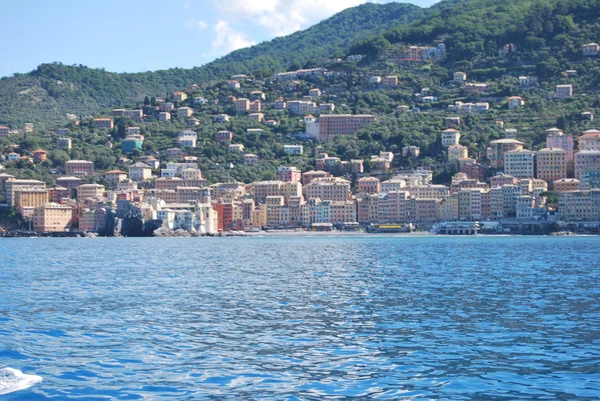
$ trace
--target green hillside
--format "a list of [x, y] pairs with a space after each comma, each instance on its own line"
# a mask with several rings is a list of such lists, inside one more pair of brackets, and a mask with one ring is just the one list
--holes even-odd
[[143, 100], [145, 96], [164, 96], [169, 92], [183, 88], [193, 83], [203, 83], [241, 73], [265, 77], [286, 69], [322, 63], [324, 59], [345, 54], [350, 45], [356, 41], [392, 28], [416, 21], [424, 15], [424, 10], [414, 5], [394, 3], [382, 5], [369, 3], [345, 10], [308, 29], [245, 49], [241, 49], [201, 67], [186, 69], [177, 68], [147, 73], [119, 74], [80, 66], [68, 66], [57, 63], [41, 65], [30, 73], [0, 79], [0, 123], [8, 124], [13, 128], [21, 128], [24, 122], [33, 122], [41, 128], [52, 128], [65, 122], [67, 113], [83, 116], [97, 114], [108, 108], [134, 104]]
[[[370, 157], [386, 150], [401, 156], [403, 146], [419, 146], [420, 157], [395, 157], [392, 168], [407, 169], [422, 166], [435, 170], [437, 182], [447, 182], [455, 166], [447, 162], [447, 151], [441, 144], [440, 133], [445, 127], [445, 117], [461, 116], [461, 144], [468, 148], [469, 155], [485, 163], [488, 142], [505, 136], [504, 128], [518, 129], [517, 137], [528, 149], [539, 150], [545, 146], [545, 130], [555, 126], [576, 138], [585, 130], [599, 127], [597, 115], [600, 111], [600, 55], [583, 56], [582, 44], [600, 41], [599, 0], [508, 0], [500, 3], [487, 0], [446, 0], [426, 10], [397, 4], [377, 5], [369, 4], [343, 12], [310, 29], [248, 49], [241, 50], [201, 68], [171, 70], [139, 74], [115, 74], [87, 68], [47, 64], [30, 73], [0, 80], [0, 119], [19, 129], [24, 121], [36, 122], [35, 132], [0, 139], [5, 154], [12, 150], [11, 143], [19, 144], [18, 153], [28, 157], [37, 147], [48, 151], [48, 160], [41, 163], [16, 162], [6, 163], [8, 173], [51, 181], [68, 159], [93, 160], [98, 171], [125, 167], [129, 161], [119, 161], [123, 156], [133, 160], [145, 153], [166, 162], [165, 150], [177, 145], [177, 133], [188, 128], [197, 133], [198, 146], [184, 149], [186, 155], [194, 156], [209, 182], [252, 181], [272, 178], [279, 165], [293, 165], [304, 171], [315, 167], [316, 145], [342, 161], [365, 159], [365, 172], [371, 172]], [[281, 96], [287, 101], [304, 98], [316, 86], [322, 91], [317, 103], [333, 103], [338, 114], [374, 114], [377, 120], [353, 133], [322, 144], [304, 140], [296, 135], [304, 131], [303, 114], [275, 108], [273, 102]], [[113, 130], [95, 129], [89, 116], [108, 115], [111, 107], [143, 108], [143, 123], [117, 116]], [[260, 123], [236, 111], [232, 98], [251, 98], [256, 90], [264, 93], [263, 116], [277, 124]], [[298, 78], [298, 84], [290, 88], [289, 83], [272, 79], [272, 73], [301, 67], [324, 66], [330, 72], [326, 75]], [[153, 98], [157, 96], [192, 109], [196, 125], [174, 115], [170, 121], [158, 120], [164, 105]], [[256, 167], [244, 164], [243, 153], [229, 151], [228, 146], [215, 141], [216, 131], [231, 130], [234, 144], [244, 145], [244, 152], [258, 155], [261, 161]], [[409, 46], [434, 46], [440, 43], [446, 44], [446, 57], [418, 60], [406, 59]], [[121, 146], [128, 126], [138, 125], [145, 138], [142, 149], [124, 154]], [[488, 112], [452, 112], [455, 102], [481, 102], [489, 104]], [[74, 146], [68, 151], [57, 148], [55, 127], [67, 126]], [[360, 16], [372, 12], [380, 20], [401, 22], [378, 33], [371, 19]], [[243, 80], [240, 89], [230, 89], [226, 81], [232, 73], [248, 73], [252, 79]], [[326, 62], [325, 57], [342, 57], [352, 54], [368, 55], [360, 62]], [[373, 77], [398, 76], [397, 87], [374, 84]], [[295, 156], [286, 155], [283, 145], [304, 144], [305, 153]], [[524, 108], [508, 109], [506, 98], [520, 95], [525, 101]], [[556, 86], [572, 84], [573, 96], [557, 99]], [[185, 90], [189, 99], [177, 103], [171, 93], [176, 90]], [[464, 82], [453, 82], [453, 73], [464, 70], [469, 78]], [[65, 123], [65, 113], [75, 113], [82, 124]], [[485, 84], [485, 91], [469, 91], [467, 84]], [[216, 122], [214, 115], [230, 114], [230, 122]], [[531, 84], [521, 85], [519, 76], [531, 76]], [[509, 53], [499, 51], [509, 42], [514, 45]], [[408, 106], [411, 112], [396, 112], [398, 105]], [[345, 175], [341, 164], [333, 171], [338, 175]], [[203, 104], [194, 104], [194, 97], [204, 97]], [[263, 129], [260, 134], [245, 131], [249, 128]], [[422, 101], [426, 95], [435, 97], [431, 102]], [[358, 34], [357, 25], [367, 27]]]

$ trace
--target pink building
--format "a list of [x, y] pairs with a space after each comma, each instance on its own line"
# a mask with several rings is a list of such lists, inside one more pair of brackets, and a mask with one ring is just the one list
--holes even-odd
[[565, 135], [563, 131], [557, 128], [551, 128], [545, 131], [546, 135], [546, 147], [551, 148], [558, 148], [563, 149], [566, 153], [566, 157], [567, 161], [574, 161], [574, 143], [572, 135]]
[[322, 115], [319, 119], [319, 140], [324, 141], [331, 140], [334, 136], [341, 135], [350, 135], [365, 125], [375, 121], [375, 116], [371, 115], [353, 115], [343, 114], [335, 115]]
[[506, 185], [516, 185], [518, 181], [516, 178], [510, 175], [504, 174], [497, 174], [497, 175], [490, 178], [490, 187], [494, 188], [495, 187], [502, 187]]
[[582, 150], [575, 154], [575, 178], [581, 181], [584, 173], [586, 173], [589, 168], [594, 168], [596, 169], [600, 167], [600, 150]]
[[375, 177], [363, 177], [357, 180], [357, 191], [360, 193], [366, 193], [373, 194], [381, 192], [381, 184], [379, 179]]
[[306, 172], [302, 174], [302, 185], [306, 185], [313, 181], [314, 179], [331, 177], [333, 176], [329, 173], [321, 170], [312, 170]]
[[302, 177], [301, 171], [296, 167], [282, 166], [278, 168], [276, 175], [276, 181], [293, 182], [300, 182]]

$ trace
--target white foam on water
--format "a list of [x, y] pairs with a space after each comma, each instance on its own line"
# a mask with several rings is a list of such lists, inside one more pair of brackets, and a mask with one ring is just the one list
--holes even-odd
[[26, 389], [40, 382], [44, 379], [41, 376], [25, 374], [17, 369], [9, 368], [2, 368], [0, 371], [0, 395], [11, 393], [17, 391]]

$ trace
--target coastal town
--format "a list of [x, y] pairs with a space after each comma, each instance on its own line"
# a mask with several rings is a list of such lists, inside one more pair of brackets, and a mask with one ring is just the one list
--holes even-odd
[[[492, 120], [496, 138], [470, 147], [462, 143], [462, 124], [473, 115], [484, 116], [490, 111], [490, 102], [454, 102], [443, 107], [432, 88], [424, 88], [414, 95], [413, 105], [397, 104], [391, 118], [422, 114], [421, 105], [428, 104], [439, 109], [430, 118], [438, 119], [444, 127], [434, 134], [444, 159], [438, 161], [424, 156], [420, 145], [409, 143], [380, 150], [369, 157], [342, 158], [330, 152], [332, 143], [373, 125], [379, 115], [342, 113], [332, 100], [333, 84], [347, 73], [318, 67], [279, 73], [261, 82], [242, 73], [216, 84], [228, 94], [210, 97], [210, 87], [195, 85], [163, 97], [146, 98], [141, 108], [114, 108], [105, 115], [82, 118], [72, 115], [68, 125], [50, 133], [55, 149], [69, 153], [77, 136], [75, 132], [84, 127], [107, 138], [105, 147], [122, 155], [111, 169], [100, 169], [93, 160], [71, 159], [50, 168], [53, 182], [22, 178], [14, 174], [0, 173], [0, 200], [5, 208], [17, 213], [27, 231], [39, 233], [92, 232], [110, 235], [151, 235], [158, 229], [213, 235], [218, 233], [275, 230], [402, 232], [420, 230], [452, 234], [467, 234], [479, 232], [535, 234], [563, 230], [598, 233], [600, 225], [600, 130], [593, 128], [594, 112], [584, 110], [579, 117], [589, 128], [574, 135], [550, 125], [536, 135], [544, 136], [543, 148], [528, 149], [517, 128], [510, 127], [500, 118]], [[261, 137], [283, 123], [274, 117], [284, 112], [302, 130], [289, 137], [295, 142], [284, 144], [274, 173], [260, 181], [209, 182], [200, 167], [198, 152], [209, 141], [233, 160], [224, 164], [211, 162], [209, 169], [234, 169], [238, 166], [263, 166], [266, 156], [250, 152], [245, 146], [249, 138], [260, 145]], [[1, 155], [3, 169], [19, 164], [44, 165], [48, 162], [48, 149], [24, 149], [11, 139], [35, 133], [34, 123], [26, 123], [22, 130], [0, 125], [0, 137], [10, 142]], [[467, 72], [455, 71], [447, 85], [470, 96], [486, 94], [487, 83], [469, 81]], [[164, 149], [144, 145], [156, 124], [183, 126]], [[446, 56], [444, 44], [433, 47], [409, 47], [403, 61], [417, 63]], [[366, 90], [393, 90], [402, 84], [398, 75], [371, 76], [366, 80]], [[493, 106], [508, 114], [527, 107], [527, 98], [510, 95]], [[558, 84], [552, 99], [559, 101], [575, 97], [572, 84]], [[594, 43], [583, 46], [583, 57], [596, 57], [600, 47]], [[536, 84], [536, 77], [518, 76], [517, 87], [526, 88]], [[310, 158], [312, 165], [300, 168], [293, 162], [297, 157]], [[266, 95], [279, 88], [299, 98]], [[366, 56], [350, 55], [344, 62], [358, 63]], [[236, 120], [245, 122], [244, 128], [228, 129]], [[440, 173], [447, 175], [445, 183], [436, 178]], [[510, 44], [500, 52], [515, 51]], [[577, 73], [566, 71], [565, 78]], [[209, 115], [211, 126], [204, 124]]]

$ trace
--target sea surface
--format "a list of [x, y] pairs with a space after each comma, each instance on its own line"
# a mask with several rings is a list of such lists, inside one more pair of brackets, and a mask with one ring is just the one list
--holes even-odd
[[600, 400], [600, 237], [363, 237], [165, 238], [0, 239], [0, 394], [1, 400], [419, 400]]

